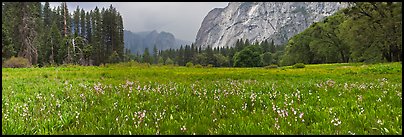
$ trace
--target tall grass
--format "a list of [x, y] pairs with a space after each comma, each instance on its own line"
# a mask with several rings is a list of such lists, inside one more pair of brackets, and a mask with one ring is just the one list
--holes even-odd
[[148, 66], [136, 64], [127, 64], [109, 65], [102, 67], [60, 67], [42, 68], [2, 69], [2, 134], [130, 134], [263, 134], [366, 134], [382, 135], [387, 134], [402, 134], [402, 68], [400, 63], [366, 65], [348, 64], [307, 65], [302, 69], [277, 68], [273, 69], [257, 68], [195, 68], [164, 66]]

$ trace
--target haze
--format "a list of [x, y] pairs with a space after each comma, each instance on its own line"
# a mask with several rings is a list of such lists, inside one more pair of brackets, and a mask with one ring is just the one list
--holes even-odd
[[[215, 8], [222, 8], [227, 6], [228, 2], [67, 2], [68, 7], [70, 12], [73, 12], [77, 7], [77, 5], [87, 11], [93, 10], [97, 5], [100, 9], [103, 7], [108, 8], [111, 3], [120, 13], [123, 17], [124, 24], [124, 29], [134, 32], [151, 31], [153, 30], [170, 32], [170, 33], [174, 34], [176, 38], [189, 41], [194, 42], [196, 37], [197, 32], [200, 27], [203, 20], [209, 11]], [[60, 5], [60, 2], [50, 2], [51, 7]]]

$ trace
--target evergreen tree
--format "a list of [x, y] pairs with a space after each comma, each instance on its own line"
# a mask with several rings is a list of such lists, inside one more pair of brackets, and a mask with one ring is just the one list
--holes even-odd
[[212, 48], [211, 48], [209, 44], [205, 50], [207, 61], [208, 64], [213, 64], [211, 65], [215, 64], [214, 58], [213, 54], [214, 55]]
[[73, 22], [74, 28], [74, 37], [77, 37], [79, 35], [79, 31], [80, 27], [79, 29], [80, 17], [80, 10], [79, 6], [77, 6], [76, 11], [75, 10], [73, 17], [74, 15], [74, 24]]
[[84, 38], [86, 37], [86, 25], [85, 27], [86, 21], [86, 15], [84, 10], [82, 9], [81, 8], [80, 17], [80, 36]]
[[92, 11], [89, 12], [88, 11], [85, 15], [86, 25], [86, 33], [85, 37], [88, 41], [88, 43], [92, 44], [92, 24], [91, 17]]
[[149, 52], [149, 49], [146, 47], [143, 54], [143, 61], [141, 62], [146, 63], [152, 64], [152, 60]]
[[156, 45], [154, 45], [153, 50], [153, 63], [156, 64], [158, 63], [158, 51]]

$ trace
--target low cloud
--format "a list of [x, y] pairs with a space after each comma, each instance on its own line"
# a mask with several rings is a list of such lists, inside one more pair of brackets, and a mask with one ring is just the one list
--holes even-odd
[[[88, 11], [93, 9], [97, 6], [100, 8], [104, 7], [107, 8], [112, 4], [121, 14], [123, 16], [124, 24], [124, 29], [134, 32], [149, 31], [153, 30], [170, 32], [174, 34], [176, 38], [177, 38], [194, 42], [196, 37], [197, 32], [204, 18], [211, 9], [216, 8], [222, 8], [227, 6], [227, 2], [68, 2], [68, 7], [70, 11], [75, 10], [78, 4], [82, 8]], [[50, 6], [56, 6], [60, 5], [60, 2], [52, 2]]]

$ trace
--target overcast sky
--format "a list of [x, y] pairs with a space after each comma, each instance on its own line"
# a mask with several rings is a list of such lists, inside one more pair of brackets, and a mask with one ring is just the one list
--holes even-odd
[[[101, 6], [102, 7], [108, 8], [111, 3], [121, 14], [123, 18], [124, 25], [124, 29], [134, 32], [149, 31], [155, 30], [159, 31], [165, 31], [174, 34], [176, 38], [194, 42], [198, 31], [204, 18], [211, 9], [216, 8], [222, 8], [227, 6], [228, 2], [67, 2], [68, 7], [70, 12], [73, 12], [77, 7], [77, 5], [87, 11], [93, 10], [97, 5], [101, 10]], [[51, 7], [61, 5], [61, 2], [50, 2]]]

